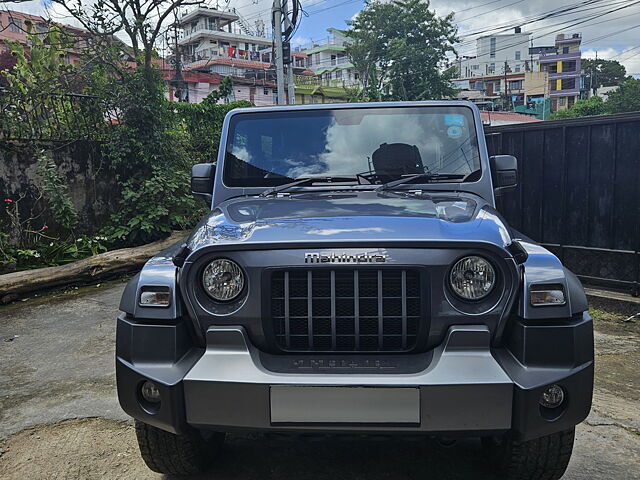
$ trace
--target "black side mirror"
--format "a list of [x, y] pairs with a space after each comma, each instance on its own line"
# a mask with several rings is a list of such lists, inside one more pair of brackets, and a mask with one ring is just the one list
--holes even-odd
[[514, 156], [508, 155], [498, 155], [490, 157], [490, 166], [494, 190], [498, 194], [507, 191], [515, 189], [518, 183], [517, 182], [518, 173], [517, 160]]
[[201, 164], [196, 164], [192, 166], [191, 187], [192, 194], [203, 199], [209, 204], [212, 202], [212, 197], [215, 174], [215, 165], [210, 163], [205, 163]]

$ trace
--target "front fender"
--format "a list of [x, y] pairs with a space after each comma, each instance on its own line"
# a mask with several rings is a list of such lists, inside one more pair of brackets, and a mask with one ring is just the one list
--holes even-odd
[[[183, 314], [184, 307], [176, 281], [177, 268], [172, 262], [172, 258], [179, 250], [182, 240], [160, 252], [149, 260], [138, 274], [133, 277], [128, 283], [121, 298], [119, 309], [124, 312], [138, 318], [163, 320], [180, 318]], [[143, 288], [153, 288], [155, 287], [165, 287], [169, 289], [171, 301], [169, 307], [140, 306], [139, 301], [140, 295]]]
[[[520, 244], [527, 254], [527, 259], [523, 264], [523, 279], [518, 311], [519, 317], [527, 319], [552, 319], [569, 318], [588, 309], [587, 300], [584, 290], [579, 280], [572, 272], [565, 268], [557, 257], [540, 245], [520, 240]], [[535, 307], [529, 301], [529, 290], [531, 286], [537, 284], [561, 284], [564, 288], [566, 301], [564, 305]]]

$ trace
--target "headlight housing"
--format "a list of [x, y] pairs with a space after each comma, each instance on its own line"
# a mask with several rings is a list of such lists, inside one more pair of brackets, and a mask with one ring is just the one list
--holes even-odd
[[453, 292], [462, 299], [472, 301], [479, 300], [487, 296], [494, 289], [496, 282], [496, 276], [494, 268], [489, 261], [479, 256], [467, 256], [457, 261], [451, 270], [450, 275], [450, 285]]
[[205, 268], [202, 275], [202, 282], [205, 292], [213, 299], [220, 302], [225, 302], [230, 301], [238, 297], [243, 290], [245, 281], [244, 274], [238, 264], [228, 259], [222, 258], [211, 261]]

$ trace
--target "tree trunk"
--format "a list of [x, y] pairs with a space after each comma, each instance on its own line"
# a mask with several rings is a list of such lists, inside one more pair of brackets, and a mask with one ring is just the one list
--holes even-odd
[[174, 232], [168, 238], [149, 244], [137, 247], [114, 250], [64, 265], [23, 271], [0, 275], [0, 303], [8, 303], [27, 293], [69, 285], [88, 284], [116, 276], [134, 272], [140, 269], [148, 259], [162, 250], [180, 241], [186, 236], [186, 232]]

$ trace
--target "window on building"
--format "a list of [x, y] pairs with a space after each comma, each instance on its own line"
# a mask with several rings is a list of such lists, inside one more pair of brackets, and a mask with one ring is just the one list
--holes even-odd
[[337, 59], [336, 55], [331, 55], [331, 64], [332, 66], [336, 65], [336, 57]]
[[476, 65], [472, 65], [471, 68], [473, 70], [477, 70], [479, 69], [479, 65], [477, 63]]
[[520, 64], [516, 64], [518, 65], [515, 65], [515, 70], [513, 71], [518, 72], [522, 71], [521, 70], [521, 68]]
[[562, 79], [561, 84], [562, 91], [563, 90], [576, 89], [575, 79], [576, 80], [575, 78], [568, 78], [566, 79]]
[[266, 95], [270, 95], [270, 89], [265, 87], [263, 90], [263, 94]]
[[335, 74], [335, 78], [337, 79], [341, 79], [342, 77], [342, 70], [336, 70]]
[[557, 85], [556, 80], [550, 80], [549, 83], [549, 91], [556, 91], [556, 87]]
[[491, 37], [490, 40], [490, 58], [495, 58], [496, 56], [496, 39], [495, 37]]
[[490, 63], [488, 69], [488, 73], [495, 73], [495, 63]]
[[37, 24], [36, 22], [36, 32], [39, 34], [43, 34], [47, 33], [49, 29], [47, 24], [42, 22], [38, 22]]
[[493, 84], [493, 90], [495, 93], [499, 93], [501, 90], [501, 82], [498, 81]]
[[521, 51], [515, 51], [515, 58], [516, 60], [520, 60], [521, 58]]
[[558, 106], [565, 106], [565, 97], [561, 97], [559, 98], [558, 99]]
[[523, 82], [522, 80], [518, 80], [516, 81], [510, 81], [509, 84], [509, 88], [512, 90], [521, 90], [523, 87]]
[[572, 61], [563, 61], [562, 70], [564, 72], [575, 72], [577, 64], [575, 60], [570, 60]]
[[569, 47], [563, 47], [562, 52], [564, 54], [568, 54], [569, 52]]
[[356, 72], [354, 74], [354, 80], [359, 80], [359, 74], [360, 73]]
[[23, 32], [22, 24], [22, 20], [11, 17], [9, 19], [9, 29], [10, 31], [15, 33], [19, 33]]

